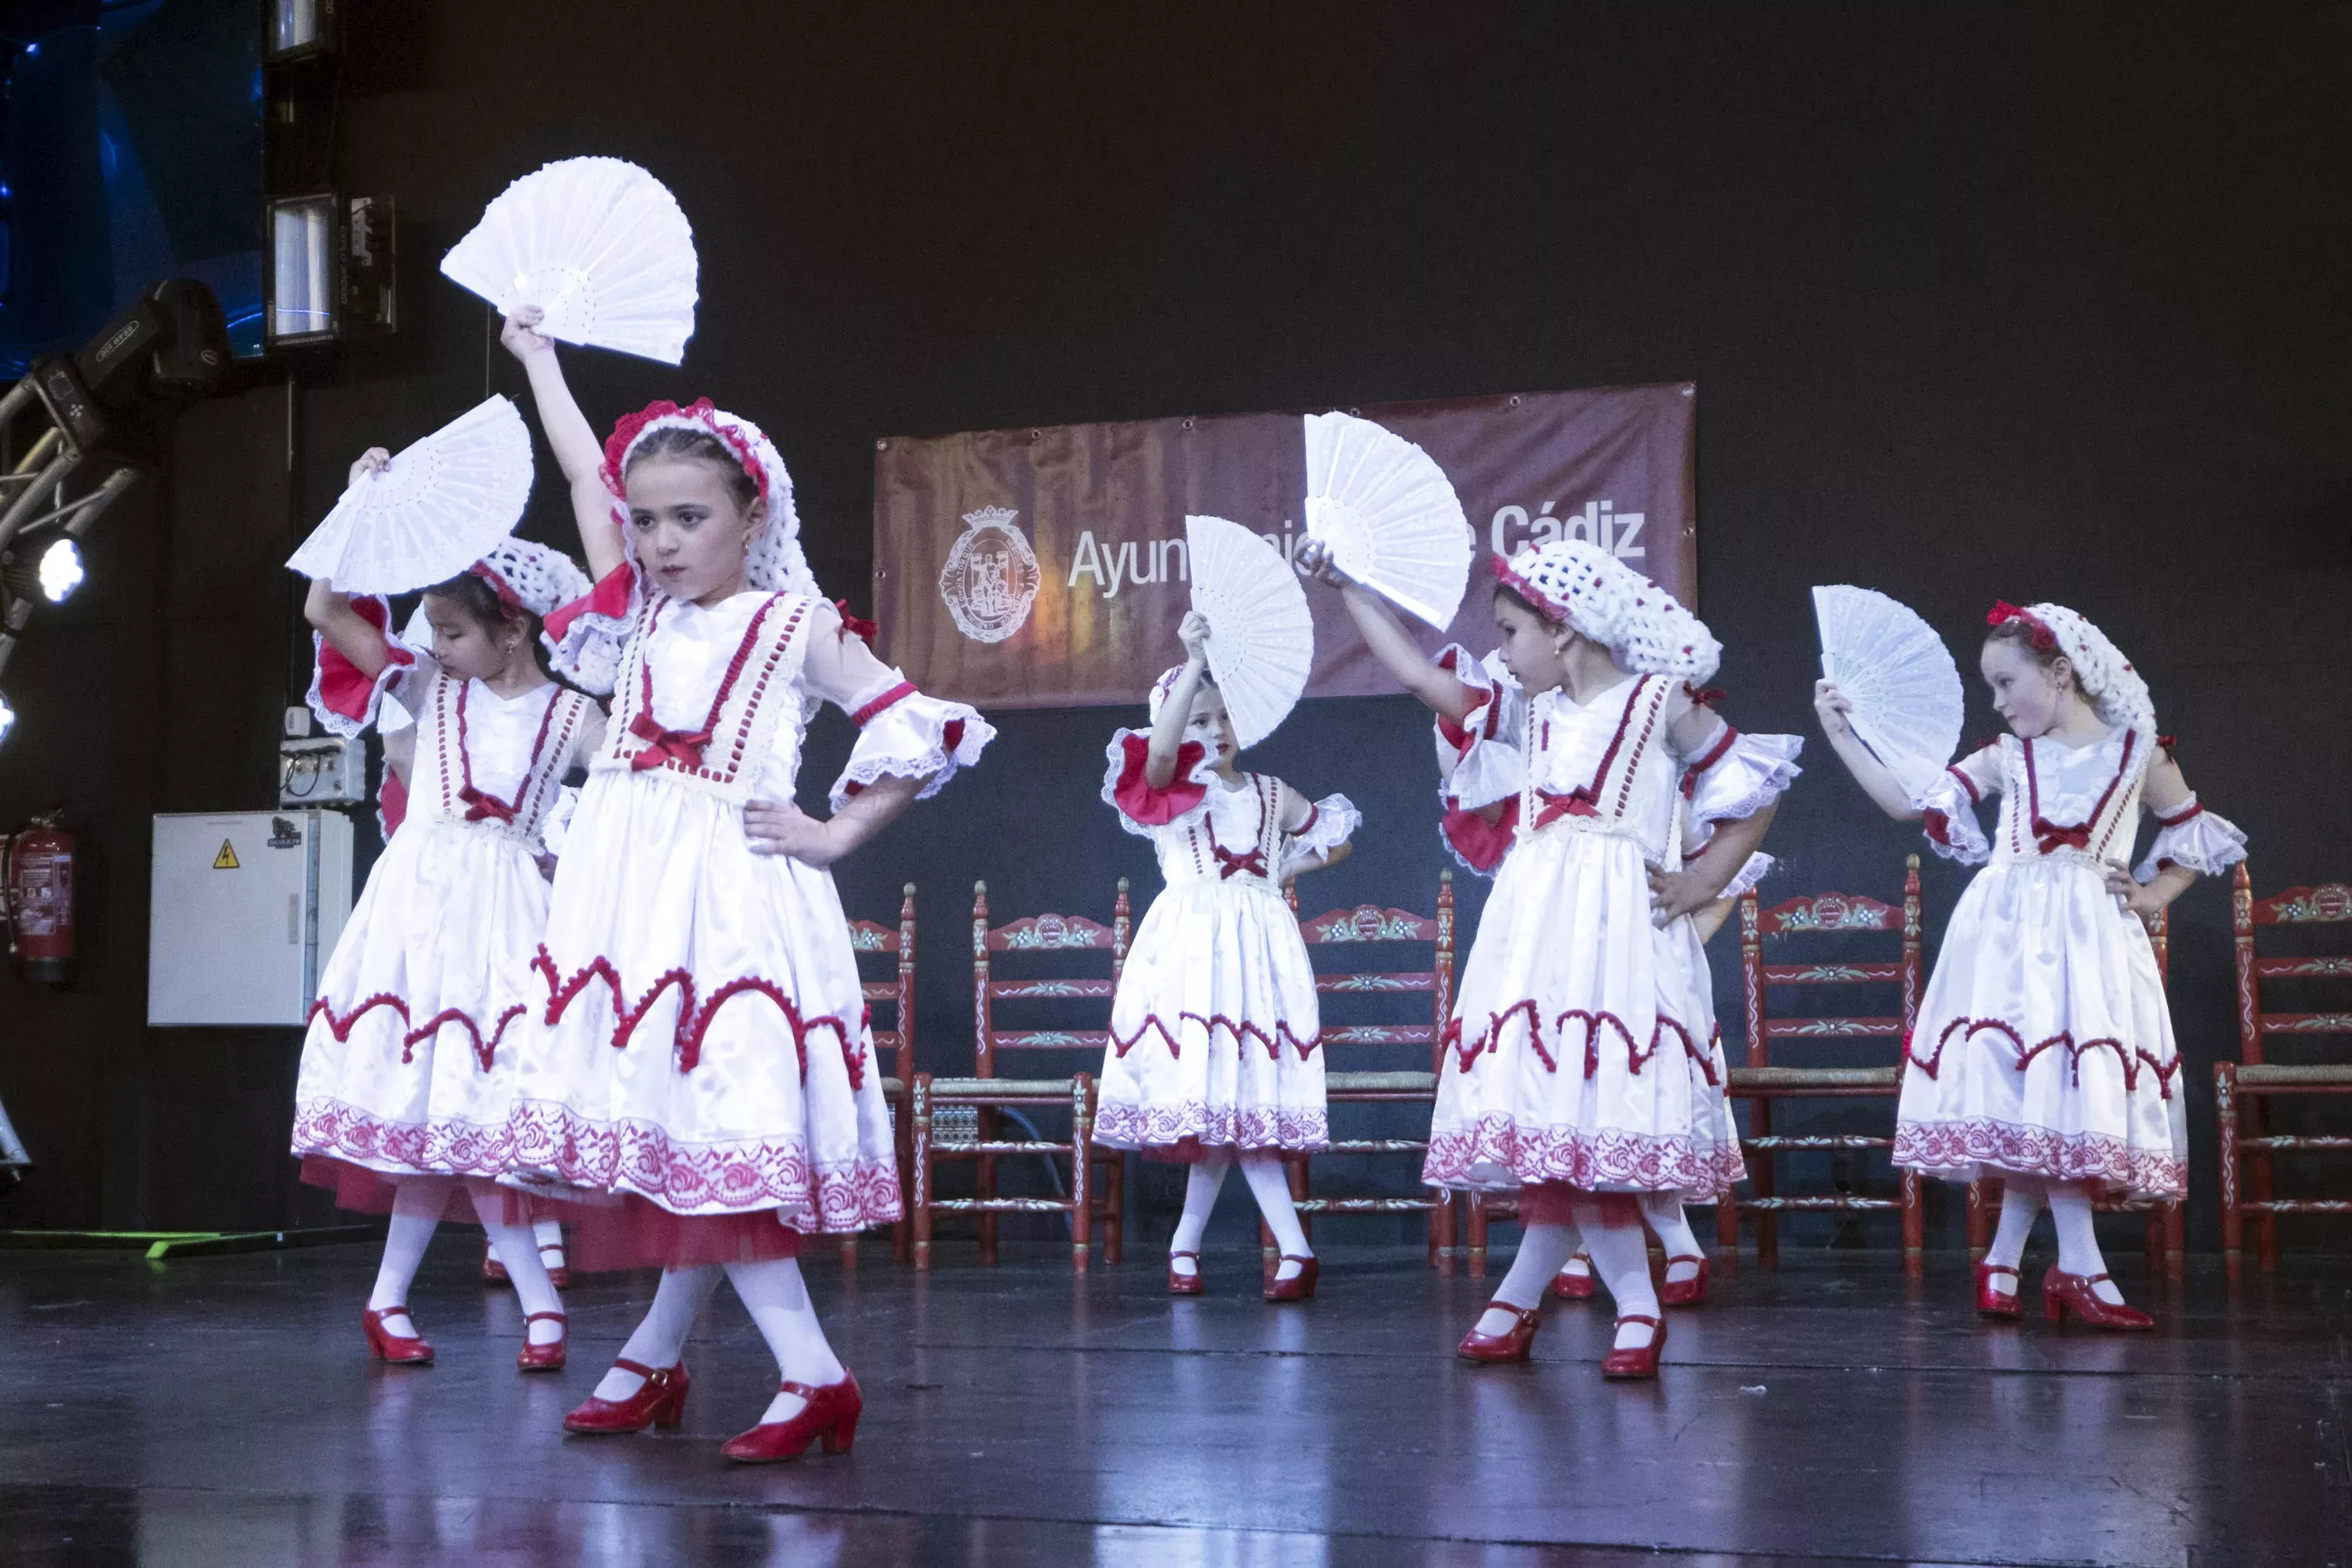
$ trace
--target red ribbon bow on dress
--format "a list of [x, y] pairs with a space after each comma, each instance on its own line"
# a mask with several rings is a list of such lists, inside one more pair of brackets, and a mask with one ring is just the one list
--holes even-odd
[[878, 625], [877, 621], [858, 617], [850, 611], [845, 598], [833, 602], [841, 618], [841, 636], [855, 635], [870, 647], [878, 632]]
[[632, 771], [647, 771], [674, 760], [682, 767], [698, 770], [703, 766], [703, 752], [712, 737], [710, 729], [689, 732], [663, 729], [648, 710], [640, 710], [630, 722], [630, 732], [649, 742], [631, 759]]
[[2063, 847], [2088, 852], [2092, 825], [2088, 822], [2072, 826], [2054, 824], [2038, 815], [2032, 819], [2032, 829], [2036, 837], [2039, 852], [2046, 856]]
[[457, 796], [467, 805], [464, 820], [473, 822], [493, 819], [510, 826], [516, 819], [517, 806], [468, 784], [459, 790]]
[[1589, 786], [1580, 786], [1563, 795], [1538, 791], [1538, 798], [1546, 804], [1534, 823], [1538, 831], [1563, 816], [1591, 817], [1600, 816], [1592, 791]]
[[1269, 876], [1263, 850], [1255, 849], [1246, 854], [1236, 854], [1213, 843], [1211, 847], [1221, 867], [1221, 879], [1230, 879], [1237, 875], [1247, 874], [1264, 878]]

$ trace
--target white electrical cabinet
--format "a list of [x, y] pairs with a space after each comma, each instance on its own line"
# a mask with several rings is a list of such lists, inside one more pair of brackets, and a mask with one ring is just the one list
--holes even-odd
[[320, 973], [349, 916], [352, 900], [353, 840], [351, 820], [334, 810], [312, 809], [219, 814], [163, 814], [154, 818], [151, 916], [149, 1024], [158, 1026], [304, 1024]]

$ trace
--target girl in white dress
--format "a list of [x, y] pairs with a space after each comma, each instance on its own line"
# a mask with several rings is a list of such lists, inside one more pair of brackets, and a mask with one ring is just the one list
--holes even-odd
[[[1428, 662], [1381, 601], [1350, 584], [1341, 589], [1368, 645], [1404, 686], [1436, 712], [1448, 841], [1474, 870], [1500, 869], [1463, 973], [1445, 1049], [1423, 1180], [1471, 1191], [1517, 1190], [1523, 1237], [1511, 1269], [1458, 1351], [1472, 1361], [1518, 1361], [1528, 1356], [1543, 1294], [1581, 1240], [1619, 1311], [1606, 1376], [1653, 1376], [1665, 1335], [1642, 1238], [1644, 1213], [1678, 1257], [1700, 1254], [1680, 1214], [1680, 1194], [1711, 1197], [1745, 1175], [1721, 1088], [1725, 1068], [1699, 936], [1687, 917], [1726, 889], [1760, 841], [1777, 797], [1795, 776], [1796, 738], [1741, 735], [1695, 701], [1689, 686], [1713, 673], [1720, 650], [1704, 626], [1664, 592], [1586, 542], [1550, 542], [1497, 563], [1497, 652], [1482, 665], [1454, 647]], [[1683, 863], [1676, 824], [1685, 777], [1693, 859]]]
[[[821, 1436], [827, 1453], [848, 1450], [863, 1401], [827, 1342], [794, 1259], [803, 1232], [853, 1232], [901, 1217], [893, 1141], [846, 921], [827, 868], [978, 756], [993, 731], [971, 709], [921, 697], [817, 591], [801, 552], [789, 474], [757, 426], [709, 405], [659, 404], [623, 420], [601, 453], [532, 310], [509, 322], [505, 341], [526, 366], [599, 584], [588, 599], [551, 617], [560, 668], [616, 691], [608, 742], [593, 758], [558, 868], [554, 914], [538, 958], [542, 1005], [509, 1123], [520, 1173], [607, 1197], [572, 1229], [574, 1267], [664, 1266], [656, 1302], [592, 1397], [566, 1419], [572, 1431], [630, 1431], [678, 1422], [688, 1384], [681, 1352], [698, 1310], [725, 1273], [777, 1357], [782, 1385], [758, 1425], [725, 1446], [730, 1459], [790, 1459]], [[793, 805], [805, 724], [822, 700], [843, 707], [863, 731], [823, 822]]]
[[[2197, 804], [2157, 726], [2147, 683], [2095, 626], [2061, 605], [1995, 607], [1979, 667], [2011, 734], [1956, 762], [1925, 794], [1912, 797], [1853, 733], [1847, 700], [1830, 681], [1818, 683], [1816, 707], [1831, 743], [1870, 796], [1897, 820], [1920, 820], [1939, 855], [1986, 867], [1957, 905], [1936, 959], [1907, 1051], [1894, 1155], [1897, 1164], [1951, 1181], [1997, 1175], [2005, 1186], [1997, 1234], [1977, 1273], [1977, 1310], [1990, 1318], [2019, 1318], [2019, 1266], [2036, 1216], [2046, 1201], [2057, 1231], [2059, 1259], [2042, 1279], [2042, 1306], [2053, 1323], [2070, 1311], [2103, 1329], [2147, 1329], [2152, 1320], [2126, 1305], [2105, 1271], [2094, 1230], [2093, 1202], [2102, 1192], [2178, 1199], [2186, 1183], [2185, 1096], [2167, 1000], [2144, 924], [2195, 880], [2243, 858], [2244, 835]], [[2144, 809], [2159, 828], [2136, 875], [2126, 866]], [[2004, 795], [1996, 838], [1987, 842], [1975, 808], [1991, 792]]]
[[1343, 859], [1360, 816], [1343, 795], [1313, 802], [1277, 778], [1236, 771], [1234, 730], [1206, 668], [1207, 621], [1195, 611], [1179, 628], [1188, 659], [1154, 683], [1149, 733], [1121, 729], [1112, 738], [1102, 794], [1128, 831], [1151, 839], [1167, 885], [1138, 927], [1115, 996], [1095, 1131], [1099, 1143], [1191, 1163], [1184, 1206], [1171, 1242], [1168, 1289], [1177, 1295], [1201, 1294], [1200, 1246], [1218, 1191], [1237, 1162], [1279, 1247], [1280, 1261], [1262, 1293], [1275, 1302], [1312, 1298], [1319, 1271], [1290, 1196], [1281, 1155], [1326, 1148], [1328, 1137], [1315, 980], [1302, 938], [1281, 889], [1297, 874]]
[[[420, 618], [432, 628], [430, 649], [393, 635], [385, 600], [347, 598], [324, 581], [312, 583], [305, 612], [319, 634], [311, 706], [330, 731], [351, 736], [373, 722], [386, 732], [387, 771], [405, 788], [405, 808], [322, 973], [299, 1064], [292, 1146], [307, 1181], [334, 1188], [341, 1206], [391, 1215], [384, 1254], [363, 1321], [371, 1349], [389, 1362], [425, 1364], [434, 1358], [406, 1310], [410, 1282], [442, 1217], [478, 1218], [509, 1267], [528, 1318], [521, 1368], [551, 1371], [565, 1364], [564, 1317], [521, 1204], [494, 1183], [507, 1166], [518, 1025], [533, 1005], [531, 963], [548, 919], [549, 888], [537, 862], [542, 823], [565, 773], [602, 742], [604, 715], [592, 700], [551, 682], [532, 650], [536, 616], [584, 589], [587, 580], [560, 554], [509, 539], [467, 574], [426, 591]], [[353, 479], [387, 460], [379, 449], [354, 465]]]

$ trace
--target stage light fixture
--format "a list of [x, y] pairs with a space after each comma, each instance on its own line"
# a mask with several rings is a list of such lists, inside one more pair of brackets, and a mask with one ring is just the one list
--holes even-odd
[[291, 349], [379, 335], [395, 326], [394, 204], [390, 196], [342, 197], [331, 192], [273, 200], [268, 209], [271, 239], [266, 334], [269, 347]]
[[61, 537], [52, 542], [39, 555], [37, 569], [38, 585], [44, 596], [52, 604], [63, 604], [83, 582], [86, 574], [76, 541], [69, 537]]
[[333, 51], [335, 45], [336, 0], [271, 0], [268, 8], [268, 37], [266, 58], [270, 63], [276, 63]]
[[16, 715], [7, 703], [4, 694], [0, 694], [0, 743], [4, 743], [16, 721]]

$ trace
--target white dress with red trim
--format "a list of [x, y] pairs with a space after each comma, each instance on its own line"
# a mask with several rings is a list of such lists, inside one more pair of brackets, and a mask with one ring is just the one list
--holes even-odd
[[[2143, 807], [2142, 784], [2158, 748], [2153, 736], [2126, 728], [2084, 747], [2006, 736], [1955, 763], [1918, 802], [1931, 842], [1946, 857], [1987, 865], [1970, 882], [1948, 922], [1907, 1048], [1894, 1154], [1898, 1165], [1960, 1182], [1988, 1172], [2087, 1182], [2133, 1194], [2174, 1198], [2186, 1191], [2185, 1096], [2167, 997], [2145, 926], [2105, 887], [2108, 873], [2126, 864]], [[2242, 835], [2191, 801], [2161, 826], [2147, 875], [2159, 855], [2210, 872], [2242, 857]], [[1995, 790], [2004, 794], [1997, 835], [1988, 842], [1974, 815], [1977, 803]]]
[[299, 1068], [292, 1152], [304, 1157], [304, 1179], [335, 1187], [344, 1207], [388, 1210], [392, 1181], [412, 1174], [497, 1175], [506, 1169], [519, 1024], [537, 1003], [531, 963], [547, 922], [550, 889], [537, 865], [541, 823], [564, 775], [595, 742], [603, 715], [592, 700], [551, 683], [510, 700], [441, 671], [427, 656], [404, 647], [383, 682], [345, 681], [370, 700], [357, 710], [367, 721], [388, 690], [416, 718], [405, 813], [378, 861], [322, 973]]
[[[1689, 755], [1676, 755], [1669, 733], [1692, 695], [1671, 676], [1633, 675], [1580, 707], [1559, 689], [1528, 700], [1505, 675], [1449, 648], [1440, 661], [1485, 698], [1461, 725], [1439, 720], [1448, 843], [1474, 871], [1500, 870], [1466, 960], [1450, 1025], [1423, 1176], [1430, 1184], [1481, 1191], [1557, 1184], [1591, 1192], [1680, 1190], [1703, 1201], [1746, 1175], [1722, 1086], [1727, 1067], [1714, 1017], [1709, 971], [1692, 921], [1654, 925], [1648, 868], [1678, 867], [1685, 816], [1701, 843], [1714, 822], [1759, 810], [1794, 778], [1795, 737], [1736, 736], [1721, 725]], [[1490, 825], [1473, 813], [1499, 801], [1502, 818]]]
[[994, 732], [971, 709], [922, 697], [850, 634], [834, 606], [796, 594], [747, 591], [709, 608], [646, 589], [625, 563], [582, 605], [549, 617], [562, 666], [617, 671], [614, 719], [570, 822], [538, 973], [540, 1008], [509, 1125], [519, 1180], [614, 1197], [621, 1223], [583, 1235], [581, 1257], [588, 1268], [790, 1256], [800, 1232], [851, 1232], [901, 1217], [891, 1132], [845, 918], [830, 873], [794, 859], [753, 853], [743, 828], [744, 804], [793, 800], [806, 721], [822, 700], [848, 710], [863, 730], [834, 804], [883, 775], [927, 778], [926, 795], [976, 758]]
[[1361, 821], [1353, 804], [1337, 794], [1313, 804], [1299, 829], [1286, 833], [1281, 822], [1297, 814], [1299, 795], [1268, 774], [1244, 773], [1238, 788], [1223, 783], [1195, 743], [1179, 748], [1179, 775], [1165, 791], [1151, 789], [1143, 778], [1149, 736], [1124, 729], [1112, 738], [1103, 794], [1129, 831], [1151, 839], [1166, 884], [1138, 926], [1115, 994], [1095, 1133], [1105, 1145], [1186, 1160], [1215, 1149], [1312, 1151], [1329, 1142], [1315, 979], [1297, 921], [1280, 891], [1284, 867], [1344, 844]]

